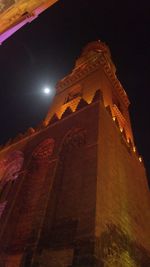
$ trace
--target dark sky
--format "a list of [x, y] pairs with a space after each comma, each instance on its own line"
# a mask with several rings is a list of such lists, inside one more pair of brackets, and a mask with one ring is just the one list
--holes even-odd
[[140, 153], [143, 157], [150, 177], [149, 155], [150, 147], [150, 45], [150, 1], [136, 1], [132, 0], [128, 1], [74, 0], [60, 0], [59, 2], [39, 16], [40, 17], [20, 30], [5, 42], [0, 48], [0, 97], [1, 101], [0, 110], [1, 121], [0, 126], [0, 143], [4, 142], [10, 137], [14, 137], [17, 133], [25, 131], [28, 127], [37, 125], [45, 116], [51, 101], [50, 97], [45, 97], [41, 92], [42, 88], [46, 85], [53, 87], [58, 80], [66, 75], [73, 67], [75, 60], [79, 55], [83, 46], [90, 41], [99, 39], [107, 43], [111, 50], [113, 60], [117, 68], [118, 77], [125, 89], [131, 102], [130, 111], [132, 123], [136, 144]]

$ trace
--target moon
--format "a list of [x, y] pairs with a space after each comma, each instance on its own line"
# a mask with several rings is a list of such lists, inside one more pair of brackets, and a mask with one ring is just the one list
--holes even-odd
[[50, 94], [50, 90], [51, 92], [50, 88], [46, 87], [45, 87], [43, 91], [44, 91], [45, 94]]

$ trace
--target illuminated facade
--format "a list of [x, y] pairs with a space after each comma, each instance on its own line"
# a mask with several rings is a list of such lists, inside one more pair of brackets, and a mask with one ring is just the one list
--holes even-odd
[[72, 72], [59, 82], [56, 87], [57, 94], [45, 120], [36, 130], [31, 128], [23, 135], [18, 135], [15, 140], [8, 143], [0, 150], [0, 173], [1, 177], [0, 198], [0, 267], [27, 267], [31, 266], [50, 267], [146, 267], [150, 267], [150, 195], [144, 165], [141, 158], [138, 154], [135, 146], [128, 112], [129, 100], [122, 86], [116, 76], [116, 70], [111, 58], [110, 51], [104, 43], [97, 41], [89, 44], [85, 47]]
[[26, 24], [32, 22], [41, 13], [46, 9], [59, 0], [0, 0], [0, 45], [4, 41], [19, 29], [22, 27]]

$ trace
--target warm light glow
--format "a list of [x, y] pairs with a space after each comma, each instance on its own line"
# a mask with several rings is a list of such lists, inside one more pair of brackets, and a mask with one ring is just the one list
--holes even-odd
[[71, 112], [75, 112], [78, 104], [81, 98], [82, 97], [78, 97], [65, 104], [60, 107], [58, 111], [57, 109], [57, 115], [59, 119], [60, 119], [63, 114], [68, 107], [71, 107], [69, 108], [73, 111]]
[[123, 128], [120, 127], [120, 132], [123, 132]]
[[134, 145], [133, 150], [133, 152], [136, 152], [136, 147]]
[[116, 119], [116, 117], [113, 117], [113, 121], [117, 120]]
[[139, 157], [139, 161], [142, 162], [142, 157]]

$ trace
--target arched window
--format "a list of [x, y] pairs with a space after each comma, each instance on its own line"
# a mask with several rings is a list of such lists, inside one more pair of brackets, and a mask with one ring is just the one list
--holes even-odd
[[[77, 192], [82, 191], [83, 175], [81, 170], [85, 161], [86, 137], [86, 130], [81, 128], [73, 128], [65, 135], [62, 141], [62, 145], [60, 147], [58, 158], [58, 162], [56, 168], [55, 177], [51, 194], [51, 198], [50, 205], [49, 209], [51, 213], [52, 223], [52, 228], [47, 230], [50, 231], [50, 243], [53, 245], [61, 244], [62, 245], [67, 244], [74, 241], [75, 236], [77, 227], [78, 215], [76, 212], [78, 210], [77, 208], [80, 204], [80, 199]], [[71, 216], [73, 210], [74, 217]]]
[[71, 90], [70, 90], [68, 95], [65, 100], [64, 104], [65, 104], [70, 101], [78, 97], [82, 97], [82, 89], [80, 84], [73, 86]]

